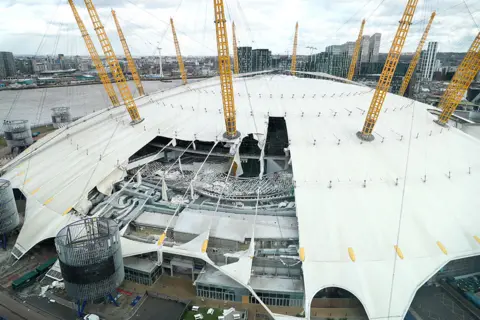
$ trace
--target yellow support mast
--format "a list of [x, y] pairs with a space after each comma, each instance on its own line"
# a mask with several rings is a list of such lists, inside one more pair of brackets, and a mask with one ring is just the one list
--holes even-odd
[[390, 87], [406, 38], [411, 25], [418, 2], [418, 0], [408, 0], [408, 2], [405, 9], [388, 55], [381, 75], [376, 87], [376, 89], [369, 108], [362, 131], [357, 133], [357, 136], [361, 139], [367, 141], [371, 141], [374, 139], [373, 130], [377, 121], [385, 99]]
[[297, 52], [298, 36], [298, 30], [299, 26], [297, 21], [295, 31], [293, 48], [292, 53], [291, 70], [290, 70], [293, 75], [296, 71]]
[[435, 10], [431, 15], [429, 22], [424, 32], [420, 42], [412, 59], [406, 74], [404, 78], [400, 89], [398, 94], [401, 96], [404, 96], [405, 92], [417, 66], [423, 47], [436, 14]]
[[140, 116], [138, 109], [134, 100], [118, 61], [102, 23], [101, 22], [95, 7], [91, 0], [84, 0], [95, 30], [100, 42], [103, 51], [110, 68], [110, 70], [114, 77], [121, 95], [133, 124], [137, 124], [143, 120]]
[[112, 8], [111, 12], [114, 19], [119, 36], [122, 45], [124, 50], [125, 56], [127, 60], [129, 69], [132, 75], [133, 79], [135, 83], [140, 96], [146, 95], [139, 75], [134, 61], [130, 51], [123, 32], [117, 18], [116, 13]]
[[439, 104], [439, 108], [443, 109], [443, 110], [437, 122], [442, 125], [446, 124], [462, 100], [467, 90], [480, 70], [480, 31], [477, 36], [456, 72], [453, 78], [443, 96]]
[[355, 72], [356, 64], [357, 66], [358, 57], [360, 50], [362, 39], [365, 22], [365, 18], [362, 22], [359, 34], [356, 43], [352, 58], [351, 64], [349, 70], [347, 78], [348, 80], [352, 80]]
[[106, 91], [113, 106], [118, 107], [120, 103], [112, 84], [111, 83], [106, 70], [103, 64], [91, 38], [74, 4], [73, 0], [68, 0], [78, 26], [84, 39], [87, 48], [91, 57], [93, 63], [97, 71], [101, 81]]
[[234, 67], [234, 74], [239, 74], [239, 65], [238, 52], [236, 36], [236, 27], [234, 22], [232, 22], [232, 29], [233, 45], [233, 49]]
[[176, 51], [177, 59], [181, 76], [184, 85], [188, 84], [187, 83], [187, 76], [184, 65], [178, 40], [174, 24], [173, 18], [170, 18], [170, 22], [174, 41]]
[[235, 107], [233, 85], [231, 65], [229, 50], [226, 21], [225, 17], [224, 4], [223, 0], [213, 0], [214, 5], [216, 33], [218, 57], [219, 72], [224, 113], [226, 132], [224, 135], [225, 138], [232, 139], [236, 138], [240, 135], [236, 127], [236, 112]]

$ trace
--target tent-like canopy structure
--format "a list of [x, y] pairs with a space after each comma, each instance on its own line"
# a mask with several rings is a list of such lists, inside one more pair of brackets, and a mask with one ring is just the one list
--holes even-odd
[[[371, 142], [362, 142], [355, 135], [361, 129], [373, 94], [372, 89], [354, 84], [328, 80], [305, 79], [278, 74], [235, 79], [234, 86], [238, 129], [243, 137], [249, 134], [266, 134], [270, 117], [284, 117], [287, 126], [294, 178], [300, 251], [303, 267], [306, 317], [309, 318], [311, 300], [318, 291], [327, 287], [338, 287], [350, 291], [361, 301], [369, 317], [373, 319], [403, 319], [417, 289], [449, 261], [480, 254], [480, 198], [476, 195], [480, 187], [480, 141], [455, 128], [444, 128], [433, 122], [436, 117], [427, 110], [433, 107], [392, 94], [388, 94]], [[33, 145], [4, 168], [4, 176], [27, 197], [25, 222], [12, 253], [18, 258], [44, 239], [54, 237], [61, 228], [79, 218], [69, 213], [71, 208], [85, 211], [85, 200], [89, 191], [95, 187], [115, 183], [112, 173], [125, 167], [130, 157], [157, 136], [190, 141], [220, 141], [225, 130], [219, 79], [212, 79], [141, 97], [136, 100], [141, 115], [146, 121], [132, 128], [124, 108], [111, 108], [97, 112], [51, 134]], [[129, 242], [126, 246], [135, 254], [134, 247]], [[243, 275], [237, 279], [243, 284], [247, 281]], [[139, 253], [153, 248], [137, 248]], [[236, 268], [223, 268], [233, 274]]]

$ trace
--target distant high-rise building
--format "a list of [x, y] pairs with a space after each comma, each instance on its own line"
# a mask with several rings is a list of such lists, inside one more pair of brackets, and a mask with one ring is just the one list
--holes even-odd
[[5, 66], [3, 62], [4, 61], [0, 61], [0, 79], [6, 78], [6, 71]]
[[0, 52], [0, 78], [11, 77], [15, 76], [16, 72], [16, 67], [14, 57], [12, 52]]
[[271, 51], [267, 49], [254, 49], [256, 50], [252, 50], [252, 71], [255, 71], [254, 72], [267, 70], [271, 68], [272, 62]]
[[376, 33], [371, 36], [369, 40], [368, 55], [368, 62], [378, 62], [379, 55], [379, 51], [381, 39], [381, 35], [380, 33]]
[[341, 53], [343, 48], [342, 45], [331, 45], [326, 47], [325, 52], [329, 54], [339, 54]]
[[359, 62], [361, 63], [365, 63], [369, 62], [369, 52], [370, 40], [370, 36], [366, 35], [362, 37], [362, 38], [360, 50], [360, 55]]
[[420, 70], [422, 79], [425, 80], [431, 81], [433, 78], [433, 74], [435, 70], [436, 62], [436, 58], [438, 50], [438, 42], [429, 42], [428, 45], [427, 50], [422, 51], [420, 65]]
[[327, 46], [325, 51], [326, 53], [335, 54], [340, 54], [345, 53], [350, 56], [353, 56], [353, 54], [355, 47], [355, 42], [347, 42], [341, 45], [335, 45]]
[[308, 64], [308, 71], [318, 72], [322, 72], [341, 77], [346, 77], [351, 59], [347, 51], [339, 54], [335, 54], [336, 51], [329, 50], [329, 52], [322, 52], [313, 56], [309, 60], [312, 62]]
[[16, 69], [20, 74], [28, 75], [32, 75], [34, 72], [34, 62], [36, 62], [32, 59], [15, 59]]
[[353, 56], [353, 55], [355, 48], [356, 43], [354, 42], [347, 42], [343, 45], [344, 47], [343, 51], [347, 53], [348, 56]]
[[245, 73], [252, 72], [252, 47], [238, 47], [239, 70], [240, 73]]

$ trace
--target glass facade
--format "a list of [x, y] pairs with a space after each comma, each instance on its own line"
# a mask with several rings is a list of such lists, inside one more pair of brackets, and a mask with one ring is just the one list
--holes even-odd
[[150, 286], [154, 284], [159, 277], [161, 273], [161, 268], [159, 267], [155, 268], [153, 272], [149, 274], [133, 269], [131, 269], [127, 267], [124, 268], [125, 272], [125, 279], [128, 280], [132, 281], [136, 283], [142, 284]]
[[[303, 306], [303, 300], [304, 296], [303, 293], [291, 293], [269, 292], [264, 292], [256, 291], [258, 296], [266, 305], [275, 306], [282, 306], [299, 307]], [[250, 303], [255, 304], [259, 304], [256, 298], [250, 294]]]
[[221, 300], [226, 301], [236, 301], [236, 297], [235, 292], [230, 289], [223, 288], [214, 286], [212, 286], [197, 284], [196, 289], [197, 296], [209, 299]]

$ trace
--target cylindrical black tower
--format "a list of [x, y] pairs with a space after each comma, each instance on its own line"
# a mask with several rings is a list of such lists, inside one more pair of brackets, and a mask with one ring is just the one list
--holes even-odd
[[67, 294], [73, 299], [77, 301], [93, 301], [107, 296], [113, 292], [124, 280], [124, 269], [119, 230], [118, 226], [113, 220], [93, 218], [89, 218], [75, 222], [65, 227], [58, 233], [55, 239], [55, 243]]

